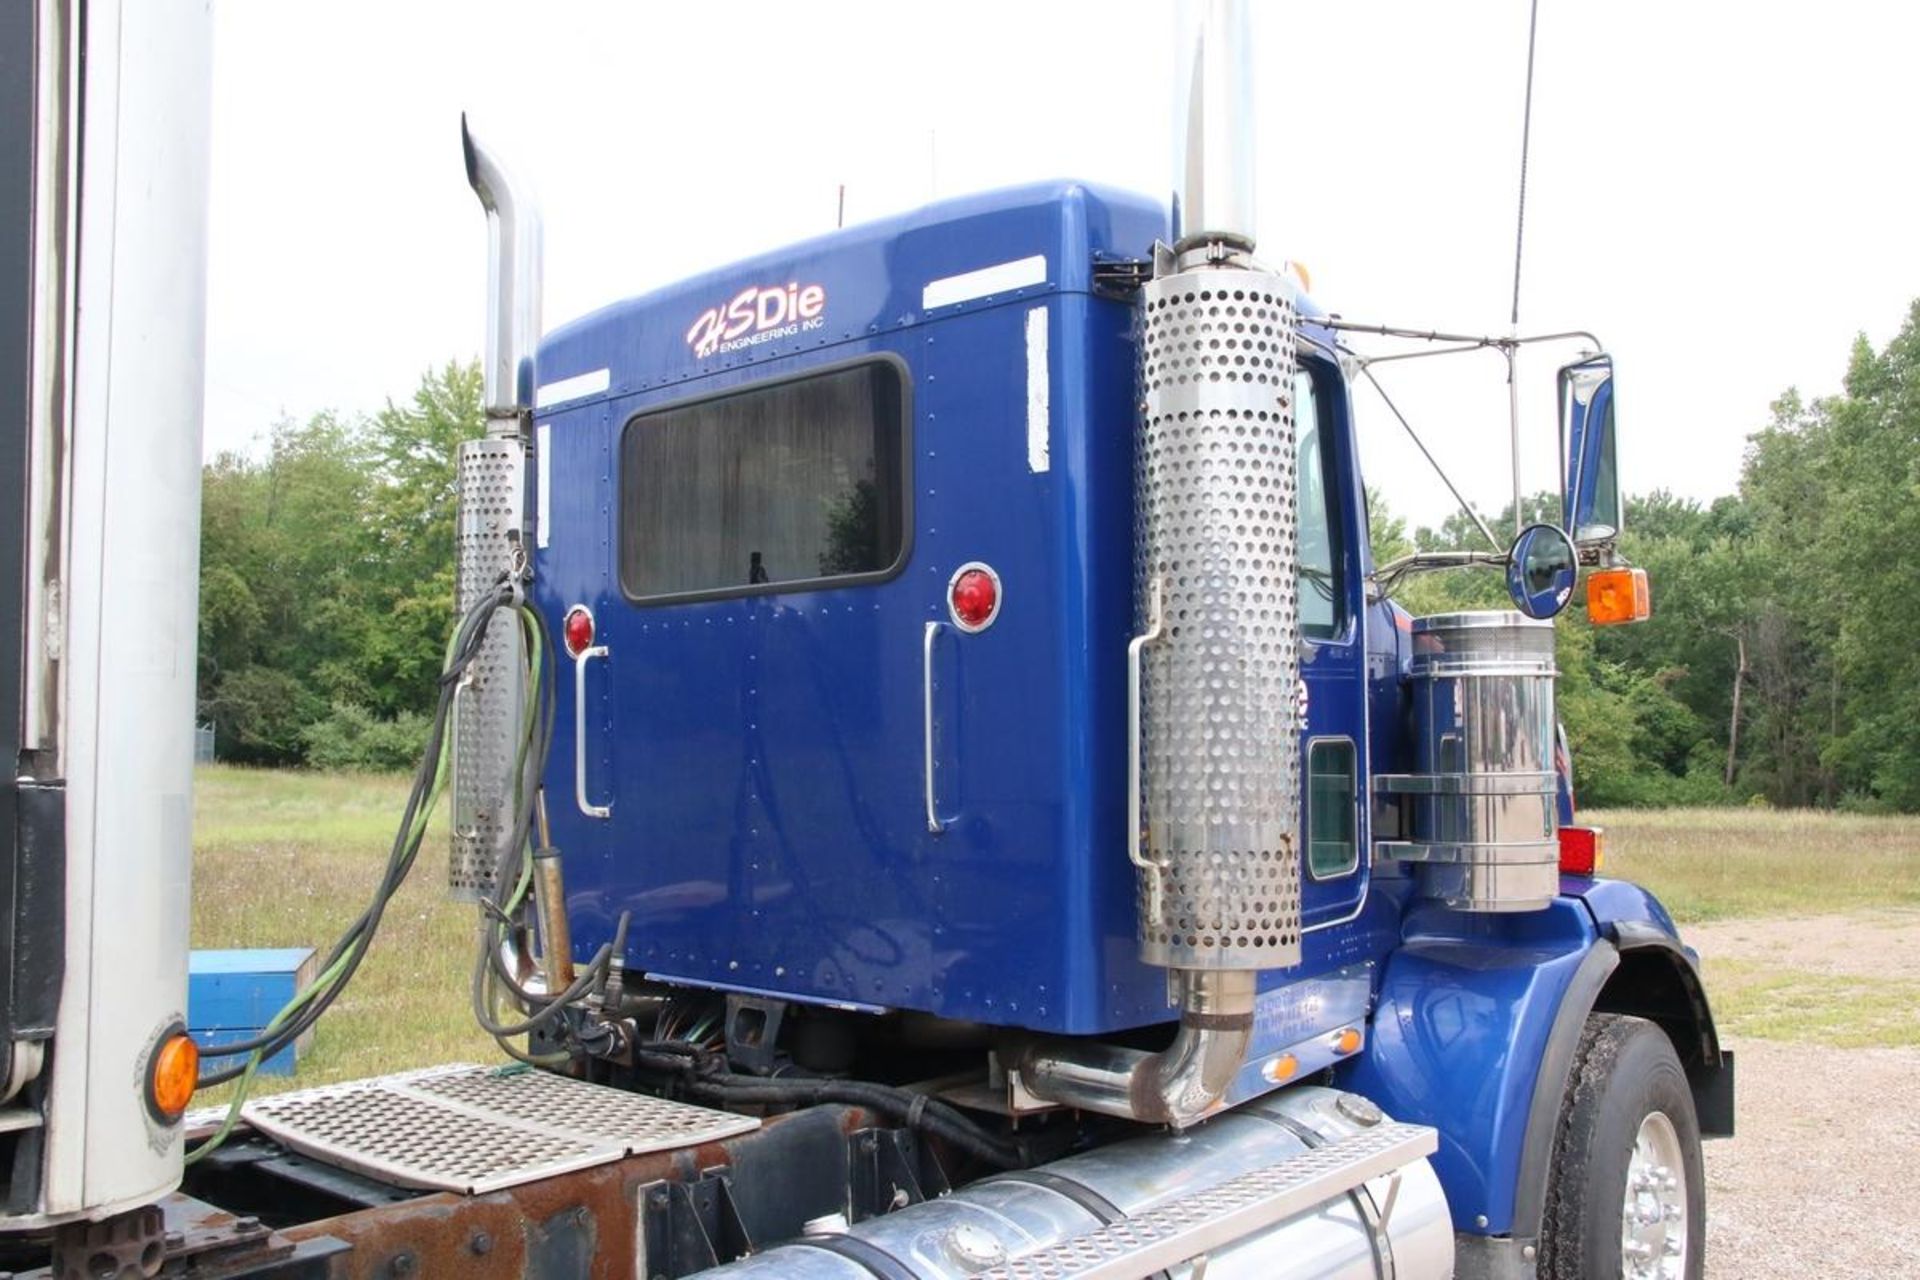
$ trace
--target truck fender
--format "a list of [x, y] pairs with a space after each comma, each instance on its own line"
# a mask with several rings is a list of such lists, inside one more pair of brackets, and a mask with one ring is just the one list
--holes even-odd
[[1633, 885], [1568, 880], [1562, 896], [1543, 912], [1476, 918], [1421, 906], [1408, 915], [1402, 945], [1385, 962], [1367, 1046], [1339, 1071], [1339, 1085], [1371, 1097], [1396, 1118], [1435, 1126], [1442, 1142], [1433, 1159], [1453, 1211], [1461, 1276], [1531, 1276], [1560, 1110], [1577, 1046], [1590, 1013], [1611, 1012], [1647, 1017], [1667, 1031], [1692, 1082], [1703, 1135], [1730, 1131], [1731, 1058], [1721, 1052], [1696, 964], [1657, 901]]
[[1615, 945], [1621, 961], [1589, 1011], [1634, 1015], [1655, 1022], [1668, 1034], [1692, 1087], [1702, 1137], [1731, 1137], [1734, 1124], [1734, 1057], [1721, 1046], [1695, 953], [1683, 944], [1673, 920], [1655, 896], [1639, 884], [1606, 878], [1576, 879], [1563, 877], [1563, 890], [1584, 902], [1601, 936]]
[[1591, 1013], [1631, 1014], [1652, 1021], [1668, 1035], [1689, 1077], [1702, 1137], [1731, 1137], [1733, 1132], [1733, 1055], [1722, 1051], [1694, 954], [1682, 944], [1661, 912], [1646, 917], [1597, 921], [1602, 936], [1589, 949], [1561, 997], [1534, 1086], [1513, 1207], [1513, 1232], [1507, 1239], [1459, 1236], [1459, 1277], [1532, 1277], [1532, 1244], [1538, 1239], [1557, 1125], [1576, 1049]]
[[1620, 963], [1596, 999], [1593, 1011], [1626, 1014], [1645, 1018], [1663, 1027], [1688, 1075], [1703, 1139], [1734, 1136], [1734, 1055], [1721, 1047], [1696, 957], [1678, 938], [1649, 921], [1623, 920], [1602, 927], [1620, 954]]
[[1432, 903], [1415, 906], [1404, 919], [1401, 945], [1385, 959], [1366, 1045], [1338, 1074], [1339, 1086], [1368, 1096], [1396, 1119], [1435, 1127], [1441, 1142], [1431, 1161], [1445, 1189], [1460, 1243], [1495, 1236], [1518, 1252], [1534, 1242], [1560, 1099], [1581, 1027], [1620, 958], [1579, 899], [1562, 895], [1538, 912], [1482, 915], [1449, 911]]

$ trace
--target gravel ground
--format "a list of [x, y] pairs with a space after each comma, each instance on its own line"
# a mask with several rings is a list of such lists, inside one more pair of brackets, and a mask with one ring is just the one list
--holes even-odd
[[[1913, 1208], [1914, 1189], [1920, 1186], [1920, 1050], [1902, 1047], [1826, 1051], [1817, 1045], [1733, 1039], [1738, 1061], [1737, 1138], [1707, 1144], [1708, 1276], [1718, 1280], [1765, 1276], [1875, 1277], [1920, 1276], [1920, 1217]], [[1920, 913], [1877, 912], [1794, 920], [1746, 920], [1684, 928], [1683, 934], [1706, 958], [1710, 985], [1713, 961], [1727, 959], [1820, 972], [1888, 977], [1920, 977]]]

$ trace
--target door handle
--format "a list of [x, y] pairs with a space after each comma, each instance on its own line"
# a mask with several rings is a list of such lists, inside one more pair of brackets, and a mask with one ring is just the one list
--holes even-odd
[[577, 807], [584, 816], [597, 819], [608, 819], [611, 813], [611, 805], [595, 805], [588, 799], [586, 774], [587, 760], [587, 714], [586, 671], [588, 662], [595, 658], [607, 658], [609, 650], [605, 645], [596, 645], [581, 650], [575, 657], [575, 795]]
[[935, 643], [945, 624], [937, 621], [927, 621], [923, 635], [923, 750], [925, 814], [929, 833], [941, 834], [947, 825], [938, 815], [935, 776], [934, 683], [933, 670]]

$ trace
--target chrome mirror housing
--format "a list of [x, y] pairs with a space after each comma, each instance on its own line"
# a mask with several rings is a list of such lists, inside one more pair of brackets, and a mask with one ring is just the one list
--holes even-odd
[[1563, 461], [1562, 524], [1579, 547], [1594, 546], [1614, 542], [1623, 528], [1623, 508], [1616, 457], [1613, 365], [1610, 357], [1602, 352], [1561, 368], [1558, 377], [1561, 456]]

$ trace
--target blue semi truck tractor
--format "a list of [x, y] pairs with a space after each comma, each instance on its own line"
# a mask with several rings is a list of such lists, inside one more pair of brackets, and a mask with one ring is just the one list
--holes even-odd
[[[1553, 622], [1585, 574], [1593, 621], [1645, 616], [1645, 578], [1619, 563], [1613, 364], [1586, 334], [1571, 338], [1556, 405], [1564, 511], [1501, 547], [1374, 563], [1353, 419], [1366, 342], [1413, 336], [1513, 357], [1534, 338], [1431, 335], [1337, 320], [1253, 240], [1248, 50], [1238, 4], [1211, 0], [1180, 47], [1181, 153], [1172, 202], [1066, 181], [951, 200], [705, 273], [541, 334], [538, 211], [483, 141], [462, 137], [491, 238], [486, 435], [461, 450], [457, 634], [433, 741], [451, 740], [452, 889], [480, 903], [473, 1011], [519, 1062], [439, 1068], [249, 1101], [235, 1126], [152, 1108], [140, 1145], [179, 1174], [180, 1134], [213, 1134], [157, 1209], [63, 1201], [54, 1260], [128, 1275], [734, 1277], [853, 1280], [953, 1277], [1701, 1277], [1706, 1223], [1700, 1139], [1732, 1132], [1732, 1078], [1692, 955], [1651, 893], [1598, 875], [1599, 832], [1573, 825], [1570, 769], [1555, 716]], [[1506, 574], [1512, 609], [1413, 617], [1390, 594], [1406, 573], [1441, 568]], [[39, 1149], [15, 1144], [16, 1199]]]

